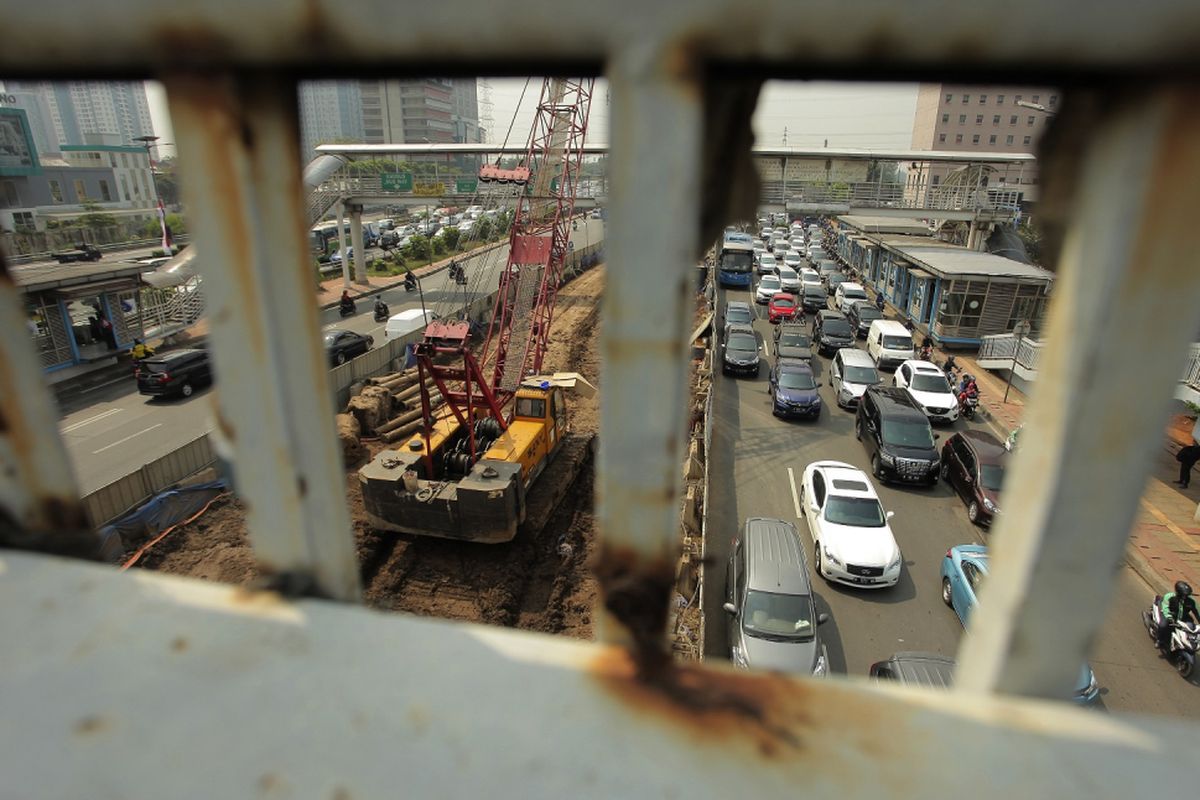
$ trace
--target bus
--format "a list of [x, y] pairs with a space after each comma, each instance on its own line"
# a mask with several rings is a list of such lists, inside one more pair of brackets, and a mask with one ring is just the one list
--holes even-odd
[[750, 288], [754, 258], [753, 239], [749, 234], [728, 230], [724, 235], [717, 262], [718, 280], [722, 287]]

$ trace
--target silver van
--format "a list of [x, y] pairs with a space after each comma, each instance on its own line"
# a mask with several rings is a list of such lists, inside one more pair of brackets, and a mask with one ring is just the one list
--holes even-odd
[[838, 406], [844, 408], [855, 408], [868, 387], [882, 383], [874, 361], [866, 352], [852, 347], [837, 349], [830, 365], [830, 384]]
[[806, 559], [797, 529], [790, 523], [779, 519], [751, 517], [746, 520], [741, 537], [734, 541], [726, 577], [726, 604], [731, 659], [738, 668], [774, 670], [818, 676], [827, 676], [829, 668], [827, 650], [817, 628], [829, 620], [828, 613], [817, 614], [813, 602]]

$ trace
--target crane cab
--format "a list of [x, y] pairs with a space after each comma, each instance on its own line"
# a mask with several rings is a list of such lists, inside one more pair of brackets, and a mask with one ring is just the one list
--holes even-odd
[[507, 428], [484, 454], [483, 458], [520, 464], [522, 480], [527, 487], [541, 472], [549, 458], [558, 448], [566, 432], [567, 414], [564, 390], [560, 386], [534, 387], [523, 386], [515, 393], [512, 420]]

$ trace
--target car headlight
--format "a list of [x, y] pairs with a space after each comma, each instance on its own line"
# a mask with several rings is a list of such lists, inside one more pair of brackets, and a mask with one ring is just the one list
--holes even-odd
[[889, 564], [887, 568], [887, 572], [888, 571], [899, 568], [902, 562], [902, 553], [898, 550], [893, 560]]
[[847, 400], [851, 399], [853, 396], [852, 392], [844, 385], [839, 390], [839, 397]]
[[834, 565], [841, 566], [842, 562], [829, 550], [827, 546], [822, 546], [823, 554], [825, 559]]
[[985, 497], [983, 503], [986, 509], [991, 512], [997, 512], [998, 508], [991, 500]]
[[744, 651], [741, 647], [734, 646], [731, 650], [731, 660], [736, 667], [743, 669], [749, 669], [749, 665]]
[[879, 456], [882, 463], [888, 466], [895, 466], [895, 459], [892, 455], [882, 451], [880, 451]]
[[818, 658], [813, 670], [813, 675], [819, 677], [824, 676], [828, 674], [828, 665], [826, 657], [822, 654]]

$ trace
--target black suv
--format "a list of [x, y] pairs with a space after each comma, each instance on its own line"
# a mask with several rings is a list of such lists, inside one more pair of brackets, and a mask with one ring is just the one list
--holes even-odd
[[211, 384], [213, 378], [208, 352], [203, 349], [184, 349], [170, 352], [144, 359], [137, 367], [136, 380], [139, 392], [146, 395], [159, 396], [178, 394], [189, 398], [197, 387]]
[[884, 319], [883, 314], [873, 305], [863, 302], [850, 303], [846, 315], [848, 320], [856, 330], [857, 338], [866, 339], [872, 322], [878, 319]]
[[813, 320], [812, 331], [813, 342], [820, 354], [826, 355], [844, 347], [854, 346], [855, 336], [853, 329], [843, 314], [833, 310], [825, 309], [817, 312]]
[[905, 390], [892, 387], [873, 386], [867, 389], [857, 407], [855, 427], [856, 438], [863, 442], [869, 456], [873, 475], [882, 482], [899, 481], [936, 485], [940, 470], [939, 455], [928, 419]]

